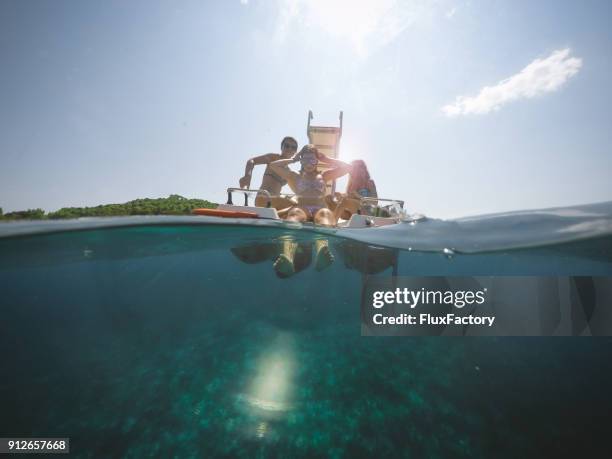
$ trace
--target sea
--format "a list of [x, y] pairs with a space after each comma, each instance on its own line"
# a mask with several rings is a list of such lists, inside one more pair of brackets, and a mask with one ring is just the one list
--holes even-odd
[[[592, 205], [499, 214], [452, 220], [407, 215], [401, 223], [385, 228], [331, 229], [295, 224], [184, 216], [89, 218], [67, 221], [2, 223], [0, 231], [0, 437], [70, 438], [70, 457], [94, 458], [193, 457], [398, 457], [427, 458], [606, 457], [612, 420], [612, 339], [592, 321], [584, 320], [567, 336], [471, 336], [469, 331], [460, 336], [365, 336], [363, 322], [364, 285], [374, 279], [438, 276], [483, 279], [489, 277], [554, 278], [599, 282], [612, 275], [612, 202]], [[294, 274], [281, 277], [273, 264], [288, 241], [295, 246]], [[598, 302], [598, 321], [612, 320], [612, 303]], [[324, 243], [333, 259], [321, 269], [315, 249]]]

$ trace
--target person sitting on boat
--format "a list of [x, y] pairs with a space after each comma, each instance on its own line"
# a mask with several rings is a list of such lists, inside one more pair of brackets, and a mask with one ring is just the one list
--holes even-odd
[[335, 210], [335, 216], [336, 220], [342, 218], [347, 220], [361, 208], [361, 198], [378, 198], [375, 182], [371, 178], [364, 160], [355, 160], [351, 162], [346, 194], [339, 202]]
[[[281, 153], [270, 153], [251, 158], [247, 161], [245, 169], [245, 175], [239, 181], [240, 188], [250, 188], [252, 175], [252, 171], [255, 165], [265, 164], [267, 166], [264, 173], [261, 185], [259, 189], [267, 191], [272, 195], [271, 206], [279, 210], [294, 206], [295, 202], [287, 198], [279, 197], [282, 187], [287, 184], [287, 181], [274, 172], [270, 167], [270, 163], [282, 159], [288, 159], [293, 157], [296, 152], [298, 147], [298, 143], [293, 137], [287, 136], [281, 141]], [[267, 203], [267, 197], [264, 193], [256, 195], [255, 206], [261, 207], [265, 207]]]
[[[270, 168], [288, 182], [289, 186], [297, 196], [297, 206], [290, 207], [284, 220], [300, 222], [311, 221], [318, 225], [331, 226], [336, 224], [335, 214], [326, 205], [326, 183], [342, 176], [349, 172], [350, 165], [341, 161], [330, 158], [318, 151], [314, 145], [305, 145], [300, 152], [290, 159], [281, 159], [270, 164]], [[287, 277], [294, 273], [293, 261], [297, 244], [288, 238], [283, 245], [281, 253], [275, 262], [274, 267], [280, 277]], [[316, 240], [315, 245], [315, 268], [320, 271], [333, 263], [334, 258], [328, 246], [328, 240]], [[299, 173], [290, 170], [288, 165], [297, 161], [301, 162], [301, 169]], [[317, 167], [320, 162], [328, 165], [332, 168], [319, 174]]]
[[[290, 159], [283, 159], [272, 162], [269, 166], [271, 170], [288, 182], [289, 186], [296, 195], [298, 204], [291, 207], [285, 219], [292, 221], [312, 221], [317, 224], [328, 226], [333, 226], [336, 222], [334, 214], [328, 208], [325, 200], [326, 190], [326, 183], [334, 180], [348, 173], [351, 166], [343, 161], [330, 158], [318, 151], [314, 145], [305, 145], [300, 152]], [[292, 163], [300, 161], [301, 169], [299, 173], [290, 170], [288, 166]], [[319, 174], [317, 167], [320, 162], [328, 165], [332, 168]]]

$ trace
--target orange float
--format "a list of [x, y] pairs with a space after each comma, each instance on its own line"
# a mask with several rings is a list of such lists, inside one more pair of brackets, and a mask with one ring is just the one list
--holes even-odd
[[228, 218], [258, 218], [258, 214], [256, 212], [246, 211], [240, 211], [216, 209], [204, 208], [197, 208], [192, 210], [192, 214], [208, 216], [212, 216]]

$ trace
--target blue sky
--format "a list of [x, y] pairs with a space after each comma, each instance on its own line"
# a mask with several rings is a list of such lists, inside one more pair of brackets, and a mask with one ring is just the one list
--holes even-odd
[[[612, 200], [610, 119], [612, 59], [612, 2], [383, 0], [377, 2], [316, 0], [222, 1], [1, 1], [0, 6], [0, 205], [5, 211], [41, 207], [47, 210], [177, 194], [223, 201], [226, 187], [237, 184], [249, 156], [278, 150], [282, 136], [292, 135], [305, 144], [307, 111], [313, 109], [316, 124], [336, 124], [339, 109], [345, 111], [341, 159], [364, 158], [382, 196], [405, 199], [408, 210], [444, 218], [492, 212]], [[252, 183], [258, 182], [263, 170], [257, 168]]]

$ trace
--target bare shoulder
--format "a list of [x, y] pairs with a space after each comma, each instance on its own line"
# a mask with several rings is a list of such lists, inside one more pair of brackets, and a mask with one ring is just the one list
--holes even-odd
[[266, 156], [269, 158], [270, 162], [276, 161], [282, 159], [281, 155], [277, 153], [268, 153]]

